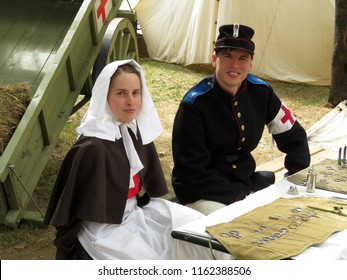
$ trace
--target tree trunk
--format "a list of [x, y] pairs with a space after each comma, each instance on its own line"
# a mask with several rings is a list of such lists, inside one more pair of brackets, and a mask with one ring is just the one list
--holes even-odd
[[347, 0], [335, 0], [335, 27], [334, 42], [332, 60], [332, 76], [331, 81], [330, 92], [328, 101], [335, 106], [339, 103], [347, 98]]

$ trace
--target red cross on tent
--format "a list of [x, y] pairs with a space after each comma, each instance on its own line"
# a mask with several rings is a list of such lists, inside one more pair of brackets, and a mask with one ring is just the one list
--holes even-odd
[[108, 1], [109, 0], [100, 0], [100, 4], [98, 8], [97, 9], [97, 18], [99, 18], [101, 14], [102, 18], [102, 22], [104, 23], [106, 19], [106, 14], [105, 7]]
[[281, 108], [284, 112], [284, 116], [281, 118], [281, 122], [284, 124], [285, 123], [289, 120], [292, 125], [294, 124], [294, 119], [292, 114], [288, 107], [286, 107], [283, 103], [281, 107]]

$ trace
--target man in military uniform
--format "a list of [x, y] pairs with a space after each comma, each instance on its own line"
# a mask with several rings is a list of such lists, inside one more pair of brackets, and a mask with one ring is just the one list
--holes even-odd
[[175, 193], [179, 202], [207, 214], [224, 206], [243, 199], [248, 195], [274, 183], [275, 179], [273, 172], [255, 172], [256, 164], [251, 152], [256, 148], [261, 139], [265, 124], [275, 140], [279, 150], [286, 154], [284, 164], [290, 175], [310, 166], [310, 154], [305, 131], [293, 115], [288, 107], [284, 105], [268, 83], [250, 74], [255, 47], [252, 38], [255, 30], [247, 26], [237, 24], [221, 25], [212, 57], [212, 63], [215, 68], [215, 74], [204, 79], [186, 93], [180, 105], [174, 121], [172, 141], [174, 165], [172, 177], [172, 182]]

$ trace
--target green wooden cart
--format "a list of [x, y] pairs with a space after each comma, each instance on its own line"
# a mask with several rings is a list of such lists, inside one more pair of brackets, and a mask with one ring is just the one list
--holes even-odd
[[[94, 80], [107, 63], [114, 60], [130, 58], [138, 60], [138, 50], [136, 38], [136, 13], [130, 9], [120, 10], [122, 0], [14, 0], [8, 1], [0, 0], [0, 85], [8, 85], [26, 81], [32, 86], [33, 97], [14, 133], [0, 158], [0, 224], [15, 227], [24, 219], [42, 221], [44, 215], [33, 199], [33, 193], [61, 132], [70, 116], [80, 108], [89, 100]], [[30, 212], [27, 207], [32, 200], [38, 208]]]

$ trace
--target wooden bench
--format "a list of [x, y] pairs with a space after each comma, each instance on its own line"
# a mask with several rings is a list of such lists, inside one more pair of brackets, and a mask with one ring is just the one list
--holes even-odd
[[[284, 175], [287, 171], [285, 167], [284, 166], [284, 161], [285, 155], [276, 158], [261, 165], [257, 166], [256, 170], [258, 171], [262, 170], [263, 171], [272, 171], [275, 173], [276, 179], [275, 183], [276, 182], [281, 181], [279, 180], [283, 179]], [[311, 164], [315, 164], [322, 161], [323, 160], [334, 155], [332, 150], [317, 146], [310, 146], [311, 160]]]

